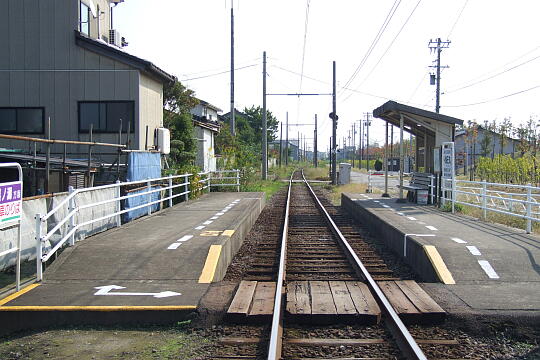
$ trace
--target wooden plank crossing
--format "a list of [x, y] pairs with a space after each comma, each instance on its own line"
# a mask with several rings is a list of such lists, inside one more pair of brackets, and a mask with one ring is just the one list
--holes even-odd
[[[288, 281], [286, 291], [286, 317], [292, 321], [314, 324], [323, 324], [345, 322], [372, 324], [378, 323], [382, 315], [379, 307], [368, 288], [364, 283], [357, 281]], [[413, 279], [403, 281], [377, 281], [379, 286], [403, 321], [407, 323], [415, 323], [430, 324], [445, 320], [446, 313]], [[276, 283], [268, 281], [242, 281], [239, 286], [227, 312], [227, 317], [234, 321], [243, 321], [267, 319], [272, 316], [276, 287]]]
[[247, 320], [248, 317], [254, 319], [271, 317], [273, 313], [274, 300], [275, 294], [276, 284], [275, 282], [255, 281], [241, 281], [241, 282], [227, 312], [227, 317], [233, 321], [242, 321]]
[[377, 283], [395, 310], [403, 321], [409, 324], [429, 324], [443, 321], [446, 316], [446, 312], [413, 280], [403, 280], [401, 281], [378, 281]]
[[302, 322], [317, 323], [346, 322], [351, 321], [358, 323], [374, 324], [380, 322], [380, 309], [365, 284], [353, 281], [292, 281], [287, 284], [287, 304], [286, 309], [288, 318]]

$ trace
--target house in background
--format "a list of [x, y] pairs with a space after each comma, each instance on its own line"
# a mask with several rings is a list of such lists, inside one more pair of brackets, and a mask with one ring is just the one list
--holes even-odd
[[[174, 77], [148, 61], [129, 54], [123, 48], [126, 43], [114, 27], [113, 14], [121, 0], [5, 0], [0, 15], [0, 49], [0, 133], [43, 138], [47, 136], [47, 124], [50, 117], [50, 137], [54, 139], [90, 141], [90, 128], [93, 127], [93, 141], [107, 143], [127, 143], [127, 133], [131, 149], [144, 150], [157, 148], [155, 133], [157, 129], [163, 127], [163, 84], [175, 81]], [[92, 161], [99, 163], [113, 163], [119, 158], [116, 148], [94, 147], [92, 151]], [[88, 145], [67, 145], [67, 158], [88, 161]], [[0, 139], [0, 148], [21, 149], [31, 153], [34, 145], [16, 140]], [[61, 157], [65, 146], [53, 144], [51, 148], [52, 157]], [[37, 145], [37, 152], [43, 154], [45, 146]], [[64, 189], [47, 189], [51, 191], [59, 191]], [[120, 130], [124, 136], [119, 139]]]
[[[466, 165], [470, 168], [475, 163], [477, 163], [477, 159], [483, 156], [492, 157], [499, 154], [509, 155], [509, 154], [513, 155], [519, 148], [520, 141], [509, 137], [505, 137], [504, 146], [501, 142], [501, 135], [478, 124], [477, 129], [477, 136], [474, 140], [468, 137], [466, 131], [462, 129], [456, 130], [455, 143], [456, 169], [464, 169]], [[490, 137], [488, 149], [481, 148], [485, 137]], [[483, 151], [487, 149], [487, 154]]]
[[219, 108], [203, 100], [199, 100], [199, 104], [191, 110], [197, 143], [196, 165], [200, 167], [204, 171], [213, 171], [217, 170], [215, 147], [215, 137], [219, 132], [221, 128], [221, 123], [218, 121], [219, 113], [223, 111]]

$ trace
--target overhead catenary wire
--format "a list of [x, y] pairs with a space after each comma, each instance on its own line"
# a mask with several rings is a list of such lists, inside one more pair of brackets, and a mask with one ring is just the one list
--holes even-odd
[[[374, 65], [370, 71], [362, 81], [356, 88], [357, 89], [368, 79], [380, 63], [381, 61], [393, 45], [396, 40], [413, 15], [420, 4], [422, 0], [419, 0], [403, 24], [400, 29], [394, 37], [393, 39], [384, 52], [379, 58], [375, 65]], [[346, 101], [352, 94], [351, 92], [343, 101]]]
[[401, 2], [401, 0], [395, 0], [385, 19], [381, 25], [378, 32], [369, 47], [361, 61], [353, 73], [349, 78], [343, 87], [343, 88], [347, 88], [354, 80], [364, 65], [382, 36], [393, 17], [395, 13]]

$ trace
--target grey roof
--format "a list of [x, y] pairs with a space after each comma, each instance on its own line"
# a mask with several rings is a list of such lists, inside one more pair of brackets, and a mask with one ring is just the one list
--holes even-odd
[[373, 116], [377, 118], [381, 118], [387, 120], [399, 121], [399, 113], [401, 112], [413, 117], [416, 116], [438, 121], [450, 124], [457, 125], [462, 125], [464, 121], [459, 119], [445, 115], [425, 110], [402, 104], [398, 103], [394, 101], [389, 101], [381, 106], [373, 110]]
[[140, 58], [130, 54], [113, 46], [109, 45], [104, 42], [91, 38], [84, 34], [76, 30], [75, 31], [75, 37], [77, 45], [88, 50], [111, 58], [145, 72], [165, 83], [177, 81], [177, 78], [169, 74], [155, 65], [151, 62]]

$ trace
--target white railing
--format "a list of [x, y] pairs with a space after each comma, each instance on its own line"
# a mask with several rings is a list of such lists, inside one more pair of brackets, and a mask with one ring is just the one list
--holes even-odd
[[[173, 199], [182, 196], [185, 202], [189, 199], [190, 189], [190, 178], [194, 174], [184, 174], [180, 175], [170, 175], [166, 177], [128, 182], [117, 182], [113, 184], [89, 188], [75, 189], [70, 187], [68, 196], [45, 215], [39, 213], [35, 214], [36, 238], [36, 264], [37, 270], [36, 275], [37, 281], [41, 281], [43, 277], [43, 264], [49, 260], [67, 241], [71, 247], [75, 244], [75, 238], [77, 231], [86, 226], [115, 217], [117, 226], [121, 226], [121, 215], [130, 212], [143, 208], [147, 208], [147, 214], [151, 215], [153, 206], [167, 201], [169, 207], [173, 207]], [[210, 191], [211, 187], [226, 186], [236, 186], [239, 192], [240, 177], [239, 170], [228, 170], [216, 172], [206, 172], [197, 174], [202, 178], [198, 181], [201, 186], [197, 191]], [[78, 195], [86, 192], [107, 189], [115, 189], [116, 196], [113, 198], [78, 206], [75, 200]], [[108, 214], [82, 222], [76, 224], [76, 215], [82, 210], [113, 203], [116, 209]], [[56, 223], [54, 227], [44, 234], [42, 230], [44, 224], [55, 214], [67, 205], [67, 212], [63, 218]], [[226, 177], [226, 179], [236, 179], [235, 184], [212, 184], [213, 174], [231, 173], [235, 173], [236, 177]], [[121, 210], [121, 201], [136, 197], [146, 197], [146, 203]], [[43, 249], [44, 244], [56, 234], [61, 232], [61, 239], [48, 251], [44, 254]], [[135, 189], [126, 191], [126, 195], [121, 196], [121, 187], [132, 186], [142, 185]], [[166, 192], [167, 196], [152, 201], [152, 194]], [[177, 194], [172, 191], [178, 188], [182, 188]], [[181, 182], [175, 184], [175, 180]], [[216, 177], [222, 179], [224, 177]]]
[[531, 234], [533, 221], [540, 222], [540, 187], [535, 187], [530, 184], [524, 185], [506, 184], [460, 180], [455, 179], [442, 181], [441, 186], [441, 201], [444, 206], [446, 201], [451, 201], [452, 207], [452, 212], [455, 212], [455, 204], [460, 204], [478, 208], [482, 210], [482, 216], [484, 220], [487, 218], [487, 212], [489, 211], [519, 218], [526, 219], [526, 232]]

